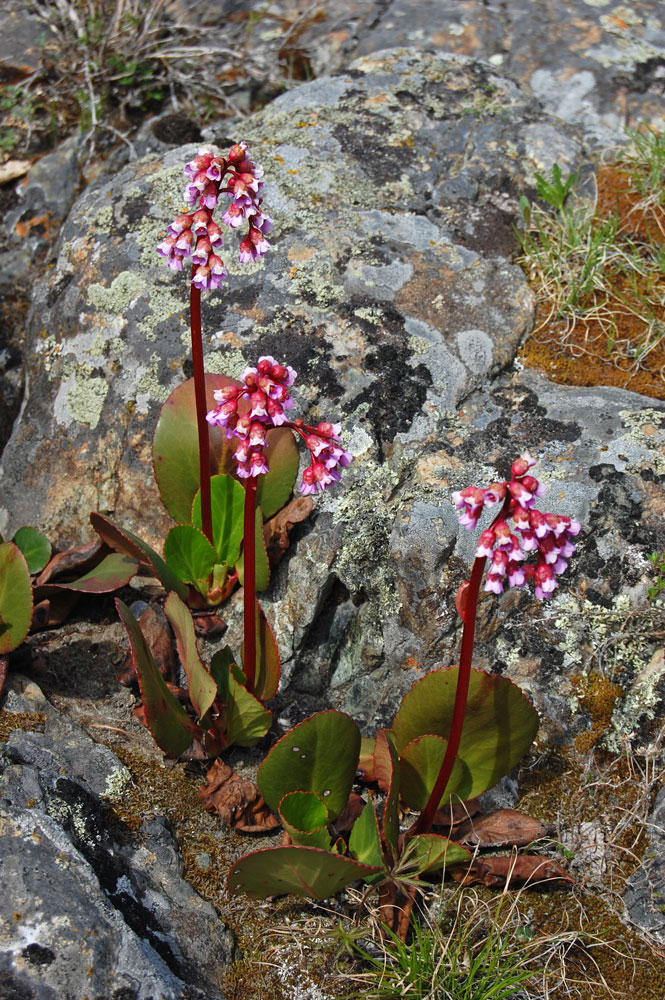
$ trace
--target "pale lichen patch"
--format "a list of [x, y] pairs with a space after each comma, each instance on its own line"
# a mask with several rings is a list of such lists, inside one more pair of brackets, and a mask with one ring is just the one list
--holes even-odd
[[113, 314], [123, 313], [146, 288], [146, 280], [140, 275], [131, 271], [124, 271], [117, 275], [109, 287], [105, 287], [98, 283], [91, 284], [88, 289], [87, 296], [87, 301], [101, 311]]

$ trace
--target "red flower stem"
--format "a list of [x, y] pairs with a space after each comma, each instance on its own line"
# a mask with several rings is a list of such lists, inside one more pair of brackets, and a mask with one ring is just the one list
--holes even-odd
[[[487, 557], [481, 556], [475, 558], [465, 597], [464, 623], [457, 683], [451, 725], [443, 761], [431, 794], [417, 821], [413, 825], [408, 832], [409, 837], [426, 833], [430, 830], [433, 820], [451, 776], [459, 749], [467, 705], [474, 645], [478, 598]], [[500, 520], [504, 519], [510, 506], [510, 496], [507, 496], [499, 513], [492, 522], [491, 528]]]
[[243, 663], [247, 690], [251, 693], [254, 689], [256, 670], [256, 557], [255, 536], [257, 477], [249, 477], [245, 483], [244, 532], [243, 548], [244, 570], [243, 599], [244, 623], [244, 648]]
[[[199, 449], [199, 472], [201, 499], [201, 513], [202, 529], [209, 542], [213, 544], [210, 477], [210, 453], [208, 424], [206, 419], [207, 409], [202, 337], [201, 330], [201, 292], [195, 285], [190, 284], [190, 318], [192, 353]], [[193, 266], [192, 277], [196, 267]]]

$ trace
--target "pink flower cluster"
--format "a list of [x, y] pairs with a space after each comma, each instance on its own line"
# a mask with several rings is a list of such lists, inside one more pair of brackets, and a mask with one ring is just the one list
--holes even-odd
[[[313, 494], [341, 478], [339, 467], [347, 467], [352, 459], [352, 455], [341, 447], [340, 426], [321, 421], [316, 428], [305, 424], [301, 420], [288, 421], [285, 412], [294, 405], [288, 390], [295, 382], [296, 372], [289, 366], [281, 365], [271, 356], [259, 357], [257, 367], [249, 367], [242, 373], [242, 386], [227, 386], [213, 393], [218, 405], [206, 415], [209, 424], [225, 428], [227, 439], [239, 438], [234, 457], [237, 464], [237, 474], [241, 479], [268, 473], [269, 467], [265, 452], [266, 436], [270, 429], [282, 426], [288, 427], [301, 437], [310, 454], [310, 465], [304, 470], [300, 491], [304, 494]], [[248, 400], [249, 410], [240, 414], [239, 404], [242, 399]]]
[[[490, 562], [484, 590], [500, 594], [506, 583], [510, 587], [521, 587], [529, 580], [533, 580], [536, 598], [543, 599], [552, 594], [558, 585], [556, 578], [567, 569], [567, 560], [577, 547], [569, 540], [580, 532], [580, 524], [569, 517], [541, 512], [534, 507], [536, 498], [544, 496], [545, 486], [527, 472], [536, 462], [526, 454], [512, 464], [510, 482], [494, 482], [487, 488], [468, 487], [452, 494], [456, 507], [463, 511], [458, 521], [470, 530], [474, 529], [484, 508], [503, 504], [502, 510], [491, 526], [480, 534], [476, 556], [490, 558]], [[507, 522], [510, 518], [521, 538], [511, 532]], [[530, 552], [537, 553], [535, 563], [526, 563]]]
[[172, 270], [182, 270], [184, 258], [191, 257], [193, 268], [192, 283], [201, 290], [218, 288], [227, 276], [224, 265], [216, 251], [222, 247], [222, 229], [213, 219], [213, 211], [217, 206], [220, 195], [225, 194], [232, 198], [221, 220], [233, 229], [247, 222], [248, 232], [241, 242], [239, 260], [243, 264], [260, 258], [271, 248], [266, 236], [272, 229], [272, 220], [262, 212], [263, 169], [249, 158], [247, 143], [242, 141], [231, 148], [226, 158], [203, 149], [185, 168], [185, 174], [190, 180], [184, 191], [184, 200], [194, 211], [179, 214], [168, 228], [168, 235], [157, 248]]

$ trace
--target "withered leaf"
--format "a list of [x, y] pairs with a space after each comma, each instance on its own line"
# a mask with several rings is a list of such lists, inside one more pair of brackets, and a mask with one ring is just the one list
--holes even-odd
[[58, 626], [65, 621], [78, 601], [80, 595], [71, 591], [54, 594], [36, 603], [33, 609], [33, 614], [30, 631], [36, 632], [48, 627]]
[[455, 881], [463, 885], [482, 884], [492, 887], [512, 887], [526, 885], [541, 888], [557, 888], [575, 884], [575, 879], [556, 862], [549, 858], [534, 855], [509, 856], [476, 858], [470, 863], [449, 868], [448, 872]]
[[488, 847], [525, 846], [547, 834], [546, 828], [537, 820], [516, 810], [508, 808], [467, 820], [454, 830], [454, 840], [468, 847]]
[[227, 627], [227, 623], [218, 615], [214, 613], [201, 613], [193, 615], [193, 618], [196, 634], [202, 637], [211, 639], [224, 633]]
[[366, 804], [362, 797], [357, 793], [352, 791], [349, 795], [347, 802], [340, 814], [332, 825], [334, 831], [336, 836], [340, 836], [350, 832], [356, 820], [362, 812]]
[[[168, 681], [175, 680], [177, 667], [175, 655], [172, 644], [172, 635], [169, 624], [161, 607], [155, 604], [146, 606], [139, 616], [138, 621], [156, 664], [163, 677]], [[120, 684], [128, 687], [138, 682], [137, 675], [132, 654], [130, 650], [125, 660], [122, 672], [118, 679]]]
[[401, 885], [395, 882], [386, 881], [379, 886], [379, 905], [382, 924], [398, 936], [400, 940], [406, 941], [411, 919], [411, 915], [417, 894], [417, 887], [413, 885]]
[[475, 798], [464, 802], [451, 802], [442, 807], [435, 812], [433, 820], [433, 825], [445, 828], [452, 831], [456, 840], [459, 826], [463, 824], [472, 817], [477, 815], [481, 810], [478, 799]]
[[83, 575], [93, 569], [110, 550], [106, 544], [97, 536], [93, 541], [57, 554], [50, 560], [35, 582], [35, 587], [51, 582], [54, 578], [69, 574]]
[[199, 790], [199, 796], [205, 809], [217, 812], [225, 825], [243, 832], [267, 832], [280, 826], [279, 821], [270, 810], [254, 782], [240, 777], [232, 768], [218, 758], [206, 774], [207, 786], [202, 786]]
[[282, 558], [289, 546], [289, 533], [295, 524], [304, 521], [309, 515], [313, 508], [313, 502], [311, 496], [300, 496], [293, 499], [263, 526], [263, 536], [269, 561], [272, 566], [277, 565]]

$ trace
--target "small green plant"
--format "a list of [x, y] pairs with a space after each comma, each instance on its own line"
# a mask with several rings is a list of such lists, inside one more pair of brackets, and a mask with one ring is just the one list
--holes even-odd
[[[544, 486], [528, 472], [536, 461], [526, 454], [512, 464], [510, 481], [492, 483], [488, 488], [467, 487], [453, 495], [463, 526], [474, 529], [485, 507], [500, 507], [489, 528], [481, 533], [471, 574], [457, 594], [457, 609], [464, 623], [459, 665], [433, 670], [416, 682], [404, 698], [389, 729], [381, 729], [374, 740], [362, 741], [357, 725], [347, 715], [332, 710], [317, 713], [284, 734], [259, 767], [257, 783], [265, 802], [276, 812], [291, 843], [254, 852], [239, 859], [229, 871], [228, 890], [260, 898], [286, 893], [322, 899], [358, 879], [378, 887], [381, 906], [388, 926], [404, 939], [420, 878], [469, 859], [468, 851], [452, 839], [430, 832], [441, 809], [454, 801], [469, 801], [493, 786], [517, 764], [534, 739], [539, 725], [537, 713], [523, 693], [507, 678], [472, 669], [478, 597], [488, 558], [485, 590], [498, 594], [506, 587], [521, 587], [530, 579], [539, 600], [550, 596], [558, 586], [557, 576], [566, 570], [580, 525], [569, 517], [542, 513], [534, 508], [535, 499], [544, 494]], [[336, 835], [335, 823], [347, 803], [357, 769], [386, 795], [380, 819], [371, 793], [357, 815], [347, 839]], [[399, 829], [399, 803], [420, 814], [406, 831]], [[522, 541], [507, 526], [510, 518]], [[527, 553], [536, 553], [535, 562], [529, 562]]]
[[95, 594], [111, 592], [127, 584], [138, 568], [138, 562], [121, 554], [108, 552], [106, 547], [98, 543], [56, 555], [51, 560], [51, 543], [38, 529], [23, 526], [17, 530], [11, 541], [4, 541], [0, 536], [0, 694], [3, 686], [9, 654], [23, 643], [29, 632], [57, 624], [66, 618], [81, 593]]
[[654, 567], [656, 574], [652, 584], [648, 589], [648, 597], [652, 600], [662, 597], [665, 591], [665, 552], [652, 552], [648, 557]]
[[[649, 128], [630, 131], [631, 144], [620, 154], [616, 166], [624, 181], [631, 208], [620, 217], [619, 213], [598, 214], [593, 200], [578, 193], [579, 175], [572, 174], [565, 178], [557, 163], [548, 175], [536, 175], [538, 202], [530, 202], [524, 195], [519, 201], [524, 228], [517, 233], [523, 252], [521, 261], [540, 299], [550, 310], [535, 331], [536, 335], [553, 320], [561, 321], [557, 334], [574, 355], [609, 356], [630, 379], [665, 335], [663, 311], [663, 266], [662, 173], [665, 162], [665, 138]], [[585, 331], [581, 342], [572, 338], [577, 326]], [[648, 237], [638, 224], [639, 219], [647, 221]], [[634, 220], [641, 235], [633, 234]]]
[[439, 922], [414, 920], [409, 940], [405, 942], [391, 930], [380, 948], [380, 957], [369, 952], [360, 941], [340, 931], [348, 951], [361, 960], [367, 970], [351, 976], [355, 985], [362, 986], [362, 996], [367, 1000], [394, 1000], [397, 996], [409, 1000], [514, 1000], [525, 986], [533, 984], [535, 977], [529, 966], [530, 949], [520, 942], [515, 927], [504, 925], [498, 914], [478, 927], [478, 906], [471, 909], [475, 920], [462, 916], [465, 900], [461, 899], [451, 927], [447, 932]]
[[[174, 271], [181, 271], [185, 260], [191, 257], [190, 318], [194, 378], [176, 388], [163, 407], [154, 438], [153, 466], [162, 501], [176, 523], [164, 541], [163, 558], [137, 536], [97, 513], [90, 515], [93, 526], [105, 543], [118, 552], [149, 564], [169, 593], [164, 609], [175, 633], [181, 662], [188, 679], [188, 697], [195, 717], [181, 706], [160, 675], [138, 624], [125, 604], [116, 603], [129, 637], [147, 722], [157, 743], [168, 755], [179, 756], [193, 744], [211, 757], [230, 744], [253, 745], [268, 731], [273, 716], [262, 704], [276, 693], [281, 670], [277, 644], [255, 595], [269, 585], [269, 565], [263, 538], [264, 519], [278, 512], [289, 500], [300, 464], [296, 439], [302, 440], [310, 455], [310, 464], [303, 472], [300, 492], [308, 496], [340, 479], [340, 471], [353, 457], [341, 447], [340, 427], [323, 421], [315, 427], [287, 417], [294, 404], [289, 391], [297, 372], [268, 355], [259, 358], [256, 367], [247, 367], [240, 380], [205, 374], [201, 325], [201, 291], [218, 289], [227, 273], [216, 251], [222, 243], [222, 229], [212, 216], [223, 194], [231, 199], [220, 220], [233, 229], [247, 225], [247, 233], [240, 243], [239, 263], [255, 261], [268, 252], [272, 221], [262, 210], [262, 169], [250, 159], [245, 142], [233, 145], [226, 157], [204, 149], [184, 168], [188, 182], [182, 198], [191, 210], [177, 215], [157, 251]], [[244, 633], [239, 666], [230, 648], [216, 655], [208, 668], [201, 663], [196, 646], [193, 623], [184, 601], [196, 608], [215, 607], [241, 582], [242, 586]]]

